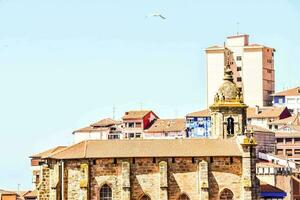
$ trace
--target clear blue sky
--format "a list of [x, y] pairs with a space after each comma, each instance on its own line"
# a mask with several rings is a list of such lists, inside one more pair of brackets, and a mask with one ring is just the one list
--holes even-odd
[[[152, 109], [161, 117], [181, 117], [189, 112], [201, 109], [205, 106], [205, 81], [204, 70], [205, 64], [204, 47], [216, 44], [222, 44], [226, 36], [233, 35], [237, 31], [236, 22], [240, 23], [240, 32], [250, 34], [251, 42], [264, 44], [275, 48], [276, 89], [299, 85], [300, 55], [300, 5], [299, 1], [211, 1], [137, 0], [133, 1], [67, 0], [51, 0], [47, 1], [33, 0], [0, 0], [0, 118], [1, 122], [0, 139], [0, 188], [16, 190], [18, 182], [22, 189], [29, 189], [31, 185], [31, 174], [28, 155], [57, 145], [72, 144], [72, 130], [87, 125], [104, 117], [112, 117], [112, 107], [116, 106], [116, 116], [120, 118], [125, 110], [145, 108]], [[168, 19], [145, 18], [145, 16], [156, 11], [162, 13]]]

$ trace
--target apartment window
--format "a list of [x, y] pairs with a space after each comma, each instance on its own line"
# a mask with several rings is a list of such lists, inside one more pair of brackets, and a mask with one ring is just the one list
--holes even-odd
[[285, 140], [286, 142], [284, 143], [288, 144], [292, 144], [292, 138], [286, 138]]
[[282, 144], [283, 142], [283, 138], [277, 138], [277, 142], [278, 144]]
[[267, 61], [270, 65], [272, 62], [272, 60], [271, 59], [267, 59]]
[[294, 98], [287, 98], [287, 103], [292, 104], [296, 103], [296, 99]]
[[141, 122], [137, 122], [136, 124], [136, 128], [141, 128]]
[[269, 129], [271, 130], [272, 129], [272, 125], [269, 125]]
[[283, 149], [277, 149], [277, 155], [283, 155]]
[[268, 69], [267, 68], [267, 73], [272, 73], [272, 70]]
[[135, 136], [135, 134], [133, 133], [129, 133], [129, 138], [134, 138]]
[[242, 68], [241, 67], [237, 67], [237, 71], [242, 71]]
[[241, 82], [242, 81], [242, 77], [237, 77], [237, 82]]
[[242, 57], [241, 56], [237, 56], [236, 59], [237, 61], [241, 61], [242, 59]]
[[129, 128], [134, 128], [134, 122], [129, 122], [128, 125]]
[[274, 125], [275, 130], [278, 130], [278, 125]]
[[108, 137], [108, 139], [120, 139], [120, 136], [117, 134], [109, 134]]
[[293, 149], [286, 149], [286, 155], [288, 156], [292, 156], [293, 155], [292, 150]]
[[294, 143], [296, 144], [300, 144], [300, 138], [294, 138]]
[[295, 149], [294, 152], [295, 154], [299, 155], [300, 153], [300, 149]]
[[136, 138], [141, 138], [141, 133], [136, 133], [135, 137], [136, 135]]

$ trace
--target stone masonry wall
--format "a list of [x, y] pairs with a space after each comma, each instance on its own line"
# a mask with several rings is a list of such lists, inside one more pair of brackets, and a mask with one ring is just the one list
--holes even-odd
[[[185, 158], [135, 158], [113, 159], [113, 158], [89, 160], [77, 160], [65, 161], [64, 180], [64, 200], [100, 200], [100, 188], [105, 184], [112, 188], [112, 195], [114, 200], [139, 200], [145, 194], [149, 196], [152, 200], [177, 200], [181, 194], [185, 194], [192, 200], [217, 200], [221, 191], [226, 188], [231, 190], [234, 195], [234, 199], [243, 199], [242, 174], [242, 157], [211, 157], [195, 158], [187, 157]], [[39, 190], [40, 194], [40, 200], [44, 200], [49, 199], [49, 169], [44, 169], [43, 183]]]

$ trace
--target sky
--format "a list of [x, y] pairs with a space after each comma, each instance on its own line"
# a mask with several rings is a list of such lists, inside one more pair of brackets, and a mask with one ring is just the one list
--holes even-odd
[[[72, 131], [85, 126], [106, 117], [113, 117], [113, 107], [115, 107], [115, 117], [120, 119], [125, 111], [139, 109], [151, 109], [162, 118], [184, 117], [187, 113], [203, 109], [206, 104], [205, 87], [205, 47], [223, 43], [226, 37], [240, 32], [250, 34], [250, 43], [258, 43], [275, 48], [276, 91], [300, 85], [300, 39], [300, 1], [264, 0], [239, 1], [229, 0], [225, 1], [217, 0], [202, 1], [198, 0], [129, 0], [125, 1], [91, 0], [50, 0], [46, 1], [34, 0], [0, 0], [0, 144], [0, 189], [17, 190], [17, 184], [22, 189], [31, 189], [30, 155], [58, 145], [69, 145], [73, 143]], [[166, 20], [154, 17], [144, 17], [154, 12], [159, 12], [167, 18]]]

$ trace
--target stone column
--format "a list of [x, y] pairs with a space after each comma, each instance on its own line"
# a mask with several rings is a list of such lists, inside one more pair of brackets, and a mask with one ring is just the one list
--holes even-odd
[[255, 146], [250, 144], [248, 145], [242, 145], [243, 150], [242, 163], [242, 188], [242, 192], [243, 200], [256, 200], [258, 197], [258, 187], [256, 179], [255, 158]]
[[122, 192], [122, 200], [130, 200], [130, 163], [128, 162], [122, 162], [122, 189], [123, 187]]
[[79, 200], [87, 200], [88, 198], [88, 187], [89, 179], [88, 181], [89, 175], [88, 176], [89, 172], [89, 167], [87, 163], [84, 163], [80, 165], [80, 185]]
[[57, 164], [54, 164], [53, 169], [49, 169], [50, 186], [49, 191], [49, 200], [57, 200], [57, 194], [59, 190], [58, 191], [59, 177], [60, 179], [59, 172], [59, 163], [55, 163]]
[[199, 183], [198, 189], [199, 187], [199, 192], [200, 200], [208, 200], [209, 198], [209, 193], [208, 189], [209, 185], [208, 176], [208, 165], [207, 161], [203, 160], [200, 162], [199, 163], [198, 169], [199, 177], [198, 183]]
[[162, 161], [160, 162], [159, 163], [159, 167], [160, 183], [160, 200], [168, 200], [168, 169], [167, 162], [163, 161]]

